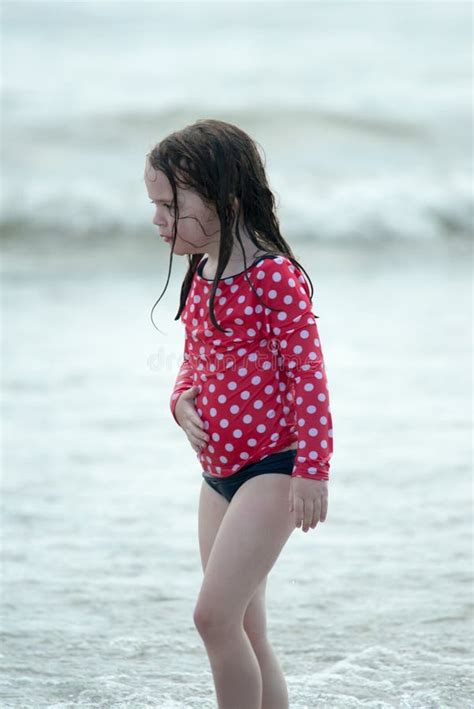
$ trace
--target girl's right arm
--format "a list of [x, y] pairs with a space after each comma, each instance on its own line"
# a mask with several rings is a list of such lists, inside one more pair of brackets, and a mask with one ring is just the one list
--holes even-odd
[[183, 360], [180, 366], [174, 386], [170, 401], [170, 409], [174, 419], [180, 425], [181, 425], [176, 416], [176, 405], [181, 394], [189, 389], [193, 386], [193, 373], [191, 364], [189, 360], [188, 343], [186, 337], [184, 347]]
[[179, 370], [170, 400], [170, 406], [171, 412], [175, 420], [178, 424], [185, 432], [194, 451], [198, 453], [204, 445], [208, 442], [209, 438], [208, 434], [204, 430], [204, 426], [202, 421], [199, 416], [194, 403], [194, 399], [199, 392], [199, 386], [193, 384], [193, 374], [192, 367], [189, 360], [188, 343], [186, 338], [184, 351], [183, 360]]

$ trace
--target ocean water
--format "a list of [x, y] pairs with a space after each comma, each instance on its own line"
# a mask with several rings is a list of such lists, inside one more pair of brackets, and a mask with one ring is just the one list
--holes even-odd
[[257, 140], [265, 155], [270, 183], [276, 194], [283, 228], [295, 239], [314, 242], [430, 241], [469, 236], [472, 217], [472, 8], [469, 2], [127, 2], [3, 2], [3, 226], [7, 234], [46, 232], [68, 243], [88, 236], [150, 228], [142, 182], [145, 153], [164, 136], [201, 118], [212, 117], [237, 123]]
[[467, 3], [48, 3], [4, 2], [2, 320], [2, 596], [0, 706], [6, 709], [145, 709], [213, 709], [216, 705], [210, 665], [192, 617], [202, 580], [197, 531], [201, 471], [195, 454], [169, 412], [169, 399], [182, 354], [183, 324], [175, 319], [185, 261], [176, 257], [166, 293], [149, 316], [166, 283], [169, 247], [157, 240], [142, 180], [143, 155], [160, 136], [199, 117], [214, 116], [239, 123], [263, 144], [271, 181], [280, 197], [282, 230], [312, 280], [330, 392], [335, 435], [327, 521], [306, 534], [296, 528], [270, 574], [267, 587], [268, 632], [287, 678], [291, 709], [464, 709], [473, 706], [472, 535], [472, 160], [469, 51], [471, 10]]

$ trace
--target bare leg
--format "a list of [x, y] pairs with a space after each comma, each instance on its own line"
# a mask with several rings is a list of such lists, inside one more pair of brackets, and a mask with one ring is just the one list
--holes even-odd
[[247, 608], [244, 618], [244, 628], [248, 636], [258, 660], [262, 676], [263, 688], [262, 705], [261, 709], [288, 709], [289, 703], [287, 686], [282, 669], [267, 634], [266, 609], [266, 588], [267, 576], [259, 586]]
[[222, 518], [206, 565], [205, 576], [194, 614], [194, 621], [204, 641], [211, 665], [220, 709], [288, 709], [288, 698], [286, 684], [277, 659], [264, 633], [256, 633], [253, 644], [244, 630], [244, 618], [249, 616], [246, 612], [294, 528], [294, 522], [287, 503], [290, 478], [281, 474], [265, 474], [248, 480], [238, 491]]

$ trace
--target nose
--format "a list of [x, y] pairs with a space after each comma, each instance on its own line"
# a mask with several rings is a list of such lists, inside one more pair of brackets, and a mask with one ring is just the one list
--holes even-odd
[[163, 227], [167, 224], [167, 220], [165, 214], [165, 213], [158, 205], [155, 210], [154, 216], [152, 221], [153, 225], [157, 226], [158, 227]]

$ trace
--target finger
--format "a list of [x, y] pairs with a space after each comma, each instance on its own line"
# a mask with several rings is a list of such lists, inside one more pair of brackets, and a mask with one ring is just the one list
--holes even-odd
[[195, 438], [189, 437], [188, 437], [191, 445], [196, 452], [200, 452], [205, 448], [206, 444], [206, 443]]
[[183, 393], [186, 398], [195, 398], [195, 396], [199, 393], [200, 389], [199, 385], [195, 385], [190, 388], [191, 389], [186, 390]]
[[203, 422], [198, 413], [194, 401], [188, 399], [186, 410], [186, 414], [189, 419], [196, 425], [200, 427], [204, 426]]
[[318, 523], [319, 519], [319, 514], [318, 512], [319, 508], [315, 501], [314, 500], [312, 518], [310, 526], [314, 529]]
[[206, 431], [202, 429], [193, 422], [191, 422], [188, 428], [189, 434], [198, 441], [208, 442], [209, 436]]
[[300, 497], [296, 496], [294, 499], [294, 518], [296, 527], [300, 527], [302, 523], [304, 516], [304, 500]]
[[328, 508], [328, 497], [324, 496], [321, 501], [321, 510], [320, 521], [322, 522], [326, 521]]
[[303, 532], [307, 532], [309, 530], [314, 514], [314, 500], [305, 500], [304, 518], [303, 523]]
[[314, 518], [316, 522], [315, 526], [320, 521], [321, 515], [321, 499], [322, 498], [318, 497], [313, 501], [314, 509]]

